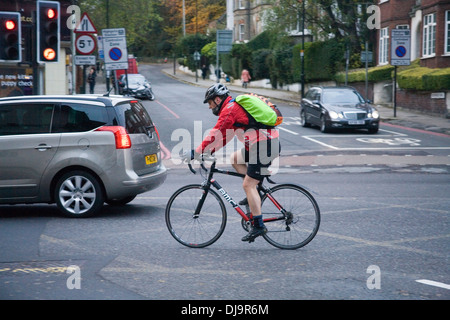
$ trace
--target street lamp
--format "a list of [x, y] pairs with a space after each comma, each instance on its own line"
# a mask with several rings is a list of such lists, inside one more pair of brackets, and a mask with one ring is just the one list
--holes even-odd
[[304, 88], [305, 84], [304, 59], [305, 39], [305, 12], [305, 0], [298, 0], [302, 5], [302, 48], [300, 53], [301, 57], [301, 96], [303, 99], [305, 91]]

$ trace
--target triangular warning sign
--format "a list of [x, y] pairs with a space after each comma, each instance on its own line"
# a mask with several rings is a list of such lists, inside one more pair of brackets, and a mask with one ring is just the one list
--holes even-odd
[[83, 13], [80, 22], [73, 32], [78, 33], [98, 33], [98, 32], [91, 20], [87, 14], [88, 13]]

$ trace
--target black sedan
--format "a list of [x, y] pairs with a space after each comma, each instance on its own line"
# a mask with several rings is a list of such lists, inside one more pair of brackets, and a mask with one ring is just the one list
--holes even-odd
[[362, 129], [367, 129], [369, 133], [377, 133], [379, 128], [379, 114], [375, 107], [365, 100], [354, 88], [348, 87], [311, 87], [300, 103], [300, 115], [302, 126], [307, 127], [311, 125], [319, 125], [322, 132], [329, 132], [335, 129], [347, 128]]
[[[153, 101], [155, 98], [150, 82], [141, 74], [122, 74], [119, 79], [118, 83], [120, 88], [119, 92], [124, 95], [129, 95], [141, 99], [148, 99]], [[128, 85], [126, 84], [128, 79]]]

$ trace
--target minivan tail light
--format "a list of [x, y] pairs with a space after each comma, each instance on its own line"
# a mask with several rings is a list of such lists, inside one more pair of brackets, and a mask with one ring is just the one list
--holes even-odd
[[159, 142], [160, 140], [160, 136], [156, 126], [154, 126], [156, 134], [157, 134], [158, 140]]
[[99, 128], [95, 131], [108, 131], [113, 132], [113, 133], [115, 137], [116, 149], [124, 149], [131, 148], [131, 140], [125, 128], [121, 126], [104, 126]]

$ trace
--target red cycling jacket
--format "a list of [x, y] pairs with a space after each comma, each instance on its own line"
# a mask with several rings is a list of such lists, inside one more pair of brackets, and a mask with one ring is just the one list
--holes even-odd
[[219, 118], [215, 126], [210, 131], [208, 135], [196, 149], [196, 153], [213, 153], [223, 147], [235, 136], [242, 142], [243, 142], [247, 150], [256, 142], [280, 137], [277, 129], [253, 129], [248, 127], [249, 121], [247, 112], [230, 96], [225, 99], [219, 114]]

